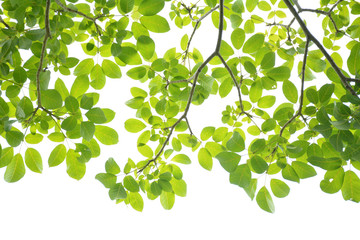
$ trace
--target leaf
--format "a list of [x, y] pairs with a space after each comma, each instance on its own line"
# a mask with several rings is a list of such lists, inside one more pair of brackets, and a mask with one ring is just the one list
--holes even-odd
[[282, 174], [283, 178], [291, 181], [298, 182], [299, 184], [300, 180], [300, 179], [293, 167], [289, 165], [286, 165], [286, 167], [282, 169]]
[[269, 96], [264, 96], [259, 99], [257, 103], [259, 108], [269, 108], [273, 106], [275, 104], [276, 98], [275, 96], [267, 95]]
[[134, 0], [120, 0], [120, 6], [121, 10], [125, 13], [127, 13], [131, 12], [134, 6]]
[[116, 184], [117, 177], [115, 175], [108, 173], [100, 173], [96, 175], [95, 178], [103, 184], [105, 188], [110, 188], [114, 185]]
[[88, 58], [81, 61], [74, 70], [73, 74], [76, 76], [85, 75], [89, 75], [91, 71], [91, 70], [94, 66], [94, 60], [92, 58]]
[[235, 152], [240, 152], [244, 150], [245, 148], [245, 142], [241, 135], [236, 131], [235, 131], [230, 139], [227, 141], [226, 146], [230, 151]]
[[[155, 52], [155, 43], [151, 38], [147, 36], [142, 35], [138, 38], [137, 43], [137, 48], [138, 50], [144, 58], [145, 59], [151, 59]], [[154, 0], [150, 0], [152, 1]]]
[[79, 156], [73, 149], [69, 149], [67, 153], [66, 158], [67, 172], [70, 177], [75, 179], [78, 180], [79, 180], [84, 176], [86, 171], [86, 167], [85, 163], [80, 163], [82, 162], [78, 161], [78, 156]]
[[164, 209], [169, 210], [172, 208], [175, 202], [175, 194], [173, 192], [169, 192], [163, 191], [162, 192], [160, 196], [160, 200], [161, 204], [162, 205]]
[[12, 147], [8, 147], [3, 149], [2, 150], [0, 156], [0, 168], [4, 167], [10, 164], [10, 163], [13, 158], [14, 154], [14, 149]]
[[243, 47], [243, 52], [249, 54], [254, 53], [260, 49], [263, 45], [264, 44], [265, 36], [262, 34], [255, 34], [246, 41]]
[[271, 179], [270, 183], [271, 189], [274, 195], [279, 198], [283, 198], [287, 196], [289, 194], [290, 190], [290, 189], [287, 184], [280, 180], [276, 179]]
[[284, 95], [290, 102], [295, 103], [297, 102], [298, 98], [298, 92], [296, 87], [292, 82], [288, 80], [284, 80], [283, 83], [282, 90], [284, 94]]
[[110, 186], [109, 192], [109, 196], [111, 200], [121, 199], [125, 199], [127, 196], [127, 194], [122, 184], [120, 183], [116, 183], [116, 184], [111, 187]]
[[60, 94], [57, 90], [53, 89], [49, 89], [51, 90], [46, 90], [41, 92], [41, 103], [44, 108], [49, 109], [56, 109], [62, 107], [62, 98]]
[[291, 74], [291, 72], [289, 68], [284, 66], [280, 66], [280, 67], [273, 68], [265, 74], [268, 76], [268, 77], [276, 81], [284, 81], [289, 79]]
[[139, 193], [135, 192], [130, 192], [129, 197], [130, 204], [133, 208], [134, 209], [137, 211], [142, 212], [144, 205], [143, 199]]
[[200, 165], [205, 169], [209, 171], [213, 170], [212, 169], [213, 164], [213, 160], [211, 155], [209, 151], [205, 148], [201, 148], [198, 153], [198, 160]]
[[105, 168], [106, 172], [112, 174], [116, 175], [120, 173], [120, 168], [116, 162], [113, 158], [109, 158], [106, 162], [105, 164]]
[[261, 130], [264, 132], [273, 131], [271, 130], [275, 129], [276, 125], [276, 121], [272, 118], [270, 118], [266, 120], [262, 123], [261, 128]]
[[187, 155], [183, 154], [179, 154], [175, 156], [174, 156], [171, 161], [172, 161], [184, 164], [191, 164], [191, 160], [190, 159]]
[[350, 55], [347, 61], [347, 64], [349, 71], [352, 75], [357, 75], [355, 74], [359, 73], [360, 67], [360, 60], [359, 62], [360, 54], [360, 44], [358, 43], [357, 42], [351, 49]]
[[132, 118], [125, 121], [125, 128], [128, 132], [135, 133], [139, 132], [145, 128], [146, 126], [142, 121], [135, 119]]
[[221, 152], [214, 157], [217, 159], [218, 159], [221, 165], [226, 171], [230, 172], [235, 171], [240, 160], [240, 155], [237, 154], [232, 152]]
[[151, 16], [142, 16], [140, 19], [141, 24], [143, 24], [149, 31], [157, 33], [164, 33], [169, 31], [170, 29], [170, 27], [167, 21], [164, 17], [158, 15], [155, 15]]
[[7, 103], [6, 103], [2, 97], [0, 97], [0, 117], [5, 117], [9, 112], [9, 107]]
[[102, 67], [98, 64], [96, 64], [92, 69], [90, 73], [91, 85], [94, 89], [98, 90], [102, 89], [105, 85], [106, 81], [105, 73], [103, 71]]
[[72, 96], [68, 96], [65, 100], [65, 105], [66, 109], [72, 113], [75, 113], [79, 108], [79, 104], [78, 100], [74, 97]]
[[291, 164], [291, 165], [301, 180], [302, 179], [309, 178], [317, 175], [317, 174], [314, 168], [311, 166], [303, 162], [299, 161], [293, 161]]
[[118, 143], [118, 134], [115, 130], [111, 128], [106, 126], [96, 125], [95, 130], [95, 136], [102, 144], [107, 145], [113, 145], [117, 143]]
[[22, 154], [17, 153], [12, 159], [10, 163], [9, 165], [8, 163], [4, 176], [4, 180], [7, 182], [11, 183], [19, 181], [25, 174], [25, 167], [23, 159], [21, 155]]
[[331, 97], [333, 93], [335, 88], [334, 84], [325, 84], [320, 88], [318, 94], [319, 92], [319, 99], [321, 104], [325, 104]]
[[93, 138], [95, 131], [95, 127], [94, 123], [90, 122], [86, 121], [88, 122], [82, 122], [80, 126], [80, 134], [85, 140], [89, 141]]
[[258, 155], [253, 155], [250, 160], [251, 166], [254, 171], [259, 174], [263, 173], [268, 169], [268, 165], [264, 159]]
[[269, 192], [265, 186], [261, 188], [257, 194], [256, 198], [257, 204], [258, 202], [259, 207], [265, 211], [272, 213], [276, 212], [275, 211], [275, 209], [273, 201]]
[[164, 0], [145, 0], [140, 3], [138, 11], [145, 16], [152, 16], [156, 14], [161, 11], [164, 7], [165, 4]]
[[312, 156], [307, 159], [309, 163], [313, 164], [312, 165], [320, 167], [325, 170], [335, 170], [341, 167], [342, 166], [342, 162], [341, 158], [336, 157], [332, 158], [325, 158], [314, 156]]
[[243, 188], [247, 188], [250, 185], [251, 181], [251, 173], [250, 169], [247, 164], [244, 164], [237, 166], [236, 170], [230, 173], [230, 177], [229, 178], [231, 184], [234, 184], [239, 186]]
[[243, 45], [245, 40], [245, 34], [244, 30], [240, 28], [235, 28], [231, 35], [231, 41], [234, 47], [239, 50]]
[[344, 200], [349, 200], [355, 202], [360, 202], [360, 180], [356, 174], [353, 171], [349, 170], [346, 172], [345, 172], [343, 185], [341, 189]]
[[66, 148], [63, 144], [59, 144], [54, 148], [50, 154], [49, 158], [48, 159], [48, 163], [49, 167], [52, 167], [57, 166], [62, 163], [65, 159], [66, 155]]
[[320, 187], [323, 192], [331, 194], [335, 193], [341, 190], [341, 189], [343, 185], [345, 173], [343, 168], [337, 168], [339, 169], [327, 171], [324, 177], [324, 181], [323, 179], [320, 183]]
[[187, 190], [187, 186], [185, 181], [181, 179], [181, 180], [172, 179], [171, 182], [172, 187], [174, 192], [177, 196], [184, 197], [186, 196]]
[[99, 124], [105, 123], [107, 120], [103, 111], [99, 108], [92, 108], [85, 114], [88, 119], [89, 120], [94, 123]]
[[120, 79], [122, 75], [120, 69], [118, 65], [111, 61], [106, 59], [104, 59], [102, 63], [102, 68], [104, 72], [104, 73], [107, 77], [116, 79]]
[[20, 145], [23, 140], [24, 136], [23, 133], [16, 131], [7, 131], [5, 135], [6, 140], [11, 147], [16, 147]]
[[136, 67], [131, 69], [126, 73], [127, 75], [128, 76], [135, 80], [139, 80], [143, 78], [146, 75], [147, 71], [145, 67], [139, 66], [141, 67]]
[[215, 127], [209, 126], [211, 127], [207, 127], [203, 128], [203, 130], [201, 132], [200, 137], [202, 141], [206, 141], [207, 140], [211, 137], [212, 137], [215, 131]]
[[41, 173], [43, 169], [42, 159], [40, 154], [36, 149], [32, 148], [28, 148], [25, 153], [25, 161], [26, 165], [30, 170], [34, 172]]
[[246, 0], [246, 7], [249, 12], [252, 12], [258, 4], [258, 0]]
[[138, 192], [139, 190], [139, 186], [135, 179], [130, 175], [128, 175], [124, 177], [123, 182], [125, 188], [131, 192]]
[[82, 95], [88, 90], [89, 86], [89, 79], [87, 76], [83, 75], [78, 77], [77, 77], [74, 82], [71, 88], [70, 92], [71, 96], [75, 97], [76, 98]]

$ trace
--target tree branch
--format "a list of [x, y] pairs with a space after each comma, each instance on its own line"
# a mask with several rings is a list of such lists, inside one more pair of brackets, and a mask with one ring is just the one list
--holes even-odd
[[101, 36], [101, 33], [99, 25], [96, 22], [97, 19], [103, 17], [103, 15], [100, 15], [100, 17], [91, 17], [85, 14], [84, 13], [77, 10], [72, 9], [66, 6], [59, 0], [55, 0], [56, 3], [62, 8], [66, 11], [75, 13], [93, 22], [97, 31], [98, 35]]
[[11, 29], [11, 27], [5, 22], [1, 16], [0, 17], [0, 21], [6, 28]]
[[157, 160], [160, 156], [164, 150], [170, 139], [176, 126], [184, 119], [187, 121], [187, 115], [189, 111], [193, 97], [195, 91], [196, 85], [199, 75], [205, 66], [216, 56], [220, 55], [219, 52], [222, 39], [223, 23], [224, 14], [223, 12], [224, 4], [224, 0], [220, 0], [219, 9], [220, 7], [220, 18], [218, 34], [218, 38], [215, 50], [214, 51], [200, 66], [197, 70], [194, 75], [194, 80], [186, 106], [183, 114], [170, 128], [170, 130], [162, 146], [159, 151], [155, 156], [154, 158], [150, 160], [142, 167], [136, 173], [140, 173], [152, 163], [156, 163]]
[[348, 82], [348, 78], [342, 72], [333, 59], [330, 55], [318, 40], [316, 37], [314, 37], [307, 27], [304, 22], [301, 18], [299, 14], [291, 4], [289, 0], [283, 0], [299, 24], [306, 36], [308, 40], [313, 42], [319, 49], [323, 54], [335, 71], [340, 78], [341, 81], [343, 85], [353, 96], [358, 97], [356, 93], [349, 83]]

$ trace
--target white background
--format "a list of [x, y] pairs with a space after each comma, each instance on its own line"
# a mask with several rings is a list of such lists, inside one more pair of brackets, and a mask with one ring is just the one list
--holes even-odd
[[[144, 211], [140, 213], [122, 204], [117, 205], [109, 199], [106, 189], [94, 178], [97, 173], [104, 172], [104, 164], [108, 157], [114, 157], [122, 168], [128, 157], [136, 158], [136, 139], [138, 135], [126, 133], [122, 125], [126, 119], [134, 116], [135, 112], [124, 105], [125, 101], [131, 98], [129, 88], [139, 83], [126, 77], [126, 71], [122, 69], [123, 79], [109, 79], [104, 89], [106, 95], [102, 96], [98, 106], [111, 108], [118, 113], [111, 126], [117, 129], [120, 137], [118, 145], [102, 149], [102, 156], [87, 163], [87, 173], [80, 182], [67, 177], [65, 162], [58, 167], [49, 169], [46, 162], [50, 147], [43, 147], [44, 171], [41, 175], [28, 171], [23, 179], [16, 183], [9, 184], [0, 179], [0, 239], [9, 240], [32, 239], [42, 240], [49, 239], [130, 239], [245, 239], [356, 239], [358, 233], [360, 210], [358, 204], [344, 201], [340, 193], [332, 195], [321, 192], [319, 185], [324, 173], [319, 171], [318, 176], [312, 179], [302, 180], [301, 184], [289, 183], [291, 190], [290, 195], [284, 199], [274, 199], [276, 208], [275, 214], [266, 213], [259, 208], [255, 201], [251, 201], [242, 189], [229, 183], [228, 175], [215, 160], [213, 169], [210, 173], [202, 169], [197, 162], [197, 154], [191, 155], [193, 164], [183, 167], [184, 178], [188, 185], [188, 192], [185, 198], [176, 197], [174, 208], [169, 211], [162, 209], [159, 199], [152, 201], [145, 199]], [[220, 113], [226, 104], [231, 104], [234, 98], [230, 97], [220, 100], [216, 96], [200, 107], [190, 107], [189, 120], [194, 132], [199, 135], [202, 127], [210, 125], [220, 126]], [[214, 48], [215, 42], [207, 41], [217, 35], [214, 27], [209, 31], [203, 26], [192, 46], [198, 48], [204, 56]], [[164, 41], [157, 48], [158, 57], [165, 50], [179, 43], [181, 34], [161, 34], [157, 41]], [[3, 175], [5, 169], [0, 169], [0, 174]], [[260, 178], [259, 185], [263, 184], [263, 178]], [[186, 31], [190, 35], [190, 28]]]

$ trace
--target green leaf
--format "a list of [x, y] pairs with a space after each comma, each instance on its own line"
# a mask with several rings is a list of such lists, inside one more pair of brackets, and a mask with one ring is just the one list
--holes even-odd
[[300, 179], [293, 167], [289, 165], [286, 165], [286, 167], [282, 169], [282, 174], [283, 178], [291, 181], [298, 182], [299, 184], [300, 180]]
[[80, 134], [85, 140], [89, 141], [93, 138], [95, 131], [95, 127], [94, 123], [90, 122], [82, 122], [80, 126]]
[[290, 102], [295, 103], [297, 102], [298, 98], [298, 92], [296, 87], [292, 82], [288, 80], [284, 80], [283, 83], [282, 90], [284, 94], [284, 95]]
[[139, 80], [143, 78], [146, 75], [147, 71], [145, 67], [141, 66], [140, 67], [136, 67], [131, 69], [126, 73], [127, 75], [128, 76], [135, 80]]
[[333, 157], [335, 158], [326, 158], [314, 156], [312, 156], [307, 159], [309, 163], [313, 164], [312, 165], [320, 167], [325, 170], [335, 170], [341, 167], [342, 166], [342, 162], [341, 158]]
[[262, 123], [261, 128], [261, 130], [264, 132], [273, 131], [271, 130], [275, 129], [276, 125], [276, 121], [272, 118], [266, 120]]
[[134, 6], [134, 2], [136, 1], [133, 0], [120, 0], [120, 8], [124, 13], [128, 13], [131, 12]]
[[263, 69], [267, 69], [272, 68], [275, 66], [275, 62], [276, 54], [274, 52], [270, 52], [266, 54], [265, 54], [261, 62], [261, 68]]
[[13, 157], [13, 149], [12, 147], [8, 147], [3, 149], [2, 148], [0, 144], [0, 168], [1, 168], [8, 165], [11, 161]]
[[319, 90], [319, 99], [321, 104], [325, 104], [331, 97], [333, 93], [335, 88], [334, 84], [324, 84]]
[[226, 171], [231, 172], [235, 171], [240, 160], [240, 155], [237, 154], [232, 152], [221, 152], [214, 157], [217, 159], [218, 159], [221, 165]]
[[246, 41], [243, 47], [243, 52], [249, 54], [254, 53], [260, 49], [263, 45], [264, 44], [265, 36], [262, 34], [255, 34]]
[[272, 213], [276, 212], [275, 211], [275, 209], [273, 201], [271, 196], [269, 192], [265, 186], [261, 188], [257, 194], [256, 198], [257, 204], [258, 202], [259, 207], [265, 211]]
[[27, 74], [25, 70], [25, 69], [20, 66], [19, 66], [15, 68], [13, 72], [13, 77], [15, 82], [16, 81], [18, 83], [25, 83], [27, 79]]
[[4, 179], [5, 181], [10, 183], [19, 181], [25, 174], [25, 167], [23, 159], [21, 155], [21, 154], [18, 153], [13, 157], [11, 161], [7, 166], [4, 176]]
[[179, 154], [175, 156], [174, 156], [171, 161], [172, 161], [184, 164], [191, 164], [191, 160], [190, 159], [187, 155], [183, 154]]
[[324, 177], [324, 181], [323, 179], [320, 183], [320, 188], [326, 193], [332, 194], [337, 192], [340, 191], [343, 185], [345, 173], [343, 168], [337, 168], [339, 169], [327, 171]]
[[65, 100], [65, 106], [68, 111], [72, 113], [75, 113], [79, 108], [79, 104], [78, 100], [74, 97], [72, 96], [68, 96]]
[[62, 163], [65, 159], [66, 155], [66, 148], [63, 144], [59, 144], [54, 148], [50, 154], [49, 158], [48, 159], [48, 163], [49, 167], [52, 167], [57, 166]]
[[115, 130], [111, 128], [106, 126], [96, 125], [95, 130], [95, 136], [102, 144], [107, 145], [113, 145], [117, 143], [118, 143], [118, 134]]
[[48, 139], [54, 142], [63, 142], [65, 139], [65, 135], [64, 137], [63, 133], [59, 132], [54, 132], [48, 135]]
[[309, 178], [317, 175], [317, 174], [314, 168], [311, 166], [303, 162], [297, 161], [293, 161], [291, 164], [291, 165], [301, 180], [302, 179]]
[[139, 186], [135, 179], [130, 175], [128, 175], [124, 177], [123, 182], [125, 188], [131, 192], [138, 192], [139, 190]]
[[67, 153], [66, 158], [67, 172], [70, 177], [76, 179], [76, 180], [80, 180], [85, 174], [86, 170], [86, 166], [85, 163], [82, 163], [78, 160], [79, 154], [76, 153], [73, 149], [69, 149]]
[[71, 88], [70, 93], [72, 96], [76, 98], [82, 95], [88, 90], [89, 86], [89, 79], [87, 76], [83, 75], [82, 75], [78, 77], [77, 77], [74, 82]]
[[110, 187], [109, 192], [109, 196], [111, 200], [122, 199], [126, 199], [127, 195], [127, 194], [122, 184], [121, 183], [117, 183]]
[[40, 40], [45, 34], [45, 29], [36, 29], [34, 30], [30, 30], [25, 32], [26, 39], [27, 38], [31, 40], [34, 41]]
[[99, 124], [105, 123], [107, 120], [103, 111], [99, 108], [92, 108], [85, 114], [88, 119], [89, 120], [94, 123]]
[[91, 71], [94, 66], [94, 60], [92, 58], [88, 58], [81, 61], [74, 70], [73, 74], [76, 76], [85, 75], [91, 74], [90, 73]]
[[139, 193], [135, 192], [130, 192], [129, 197], [130, 204], [134, 210], [135, 209], [137, 211], [141, 212], [143, 210], [144, 204], [143, 199]]
[[92, 69], [90, 73], [91, 85], [94, 89], [98, 90], [102, 89], [105, 85], [106, 81], [105, 73], [103, 71], [102, 67], [98, 64], [96, 64]]
[[116, 175], [120, 173], [120, 168], [116, 162], [113, 158], [109, 158], [106, 162], [105, 164], [105, 168], [106, 172], [112, 174]]
[[357, 175], [353, 171], [349, 170], [346, 172], [345, 173], [343, 185], [341, 189], [344, 200], [349, 200], [355, 202], [360, 202], [360, 180]]
[[203, 128], [203, 130], [201, 132], [200, 137], [202, 141], [206, 141], [207, 140], [211, 137], [212, 137], [215, 131], [215, 127], [210, 127], [212, 126]]
[[23, 133], [22, 133], [18, 131], [7, 131], [5, 135], [6, 140], [11, 147], [16, 147], [20, 145], [23, 140], [24, 136]]
[[140, 19], [141, 24], [143, 24], [149, 31], [157, 33], [164, 33], [169, 31], [170, 29], [170, 27], [167, 21], [164, 17], [158, 15], [155, 15], [151, 16], [142, 16]]
[[251, 86], [249, 93], [249, 97], [251, 101], [251, 102], [256, 103], [254, 102], [258, 102], [262, 95], [262, 86], [260, 81], [255, 81]]
[[250, 151], [253, 153], [258, 153], [262, 152], [265, 148], [266, 147], [266, 143], [265, 139], [257, 139], [251, 144], [250, 149]]
[[258, 0], [246, 0], [246, 7], [249, 12], [252, 12], [258, 4]]
[[[155, 52], [155, 43], [151, 38], [147, 36], [142, 35], [138, 38], [137, 43], [137, 48], [138, 50], [144, 58], [145, 59], [151, 59]], [[150, 0], [152, 1], [154, 0]]]
[[280, 67], [273, 68], [265, 74], [268, 76], [268, 77], [276, 81], [284, 81], [289, 79], [291, 74], [291, 72], [289, 68], [284, 66], [280, 66]]
[[28, 148], [25, 153], [25, 161], [26, 165], [30, 170], [34, 172], [41, 173], [43, 169], [42, 159], [40, 154], [37, 150], [32, 148]]
[[243, 45], [245, 40], [245, 34], [244, 30], [240, 28], [235, 28], [231, 35], [231, 41], [234, 47], [239, 50]]
[[257, 155], [253, 155], [250, 160], [251, 166], [254, 171], [259, 174], [263, 173], [268, 169], [268, 165], [265, 160], [261, 157]]
[[347, 61], [347, 64], [349, 71], [352, 75], [357, 75], [355, 74], [359, 73], [360, 67], [360, 60], [359, 62], [360, 54], [360, 43], [358, 43], [354, 45], [351, 50], [350, 55]]
[[139, 132], [145, 128], [146, 126], [142, 121], [135, 119], [132, 118], [125, 121], [125, 128], [128, 132], [135, 133]]
[[51, 90], [46, 90], [41, 92], [41, 102], [43, 107], [47, 109], [56, 109], [62, 107], [62, 102], [63, 102], [62, 98], [60, 94], [57, 90], [53, 89], [49, 89]]
[[117, 178], [115, 175], [108, 173], [100, 173], [96, 175], [95, 178], [103, 184], [105, 188], [110, 188], [114, 185], [116, 184]]
[[240, 152], [244, 150], [245, 148], [245, 142], [241, 135], [237, 132], [235, 131], [230, 139], [227, 141], [226, 146], [230, 151], [235, 152]]
[[104, 72], [107, 77], [116, 79], [120, 79], [122, 75], [120, 69], [118, 65], [111, 61], [106, 59], [104, 59], [102, 63], [102, 68]]
[[175, 202], [175, 194], [173, 192], [169, 192], [163, 191], [162, 192], [160, 196], [160, 200], [161, 204], [162, 205], [164, 209], [169, 210], [172, 208]]
[[276, 179], [271, 179], [270, 183], [271, 189], [274, 195], [279, 198], [283, 198], [287, 196], [289, 194], [290, 190], [289, 186], [287, 184], [280, 180]]
[[187, 186], [185, 181], [181, 179], [181, 180], [172, 179], [171, 182], [172, 187], [175, 194], [181, 197], [185, 197], [187, 192]]
[[131, 65], [137, 65], [142, 63], [141, 57], [140, 56], [135, 48], [131, 47], [122, 47], [119, 55], [118, 56], [119, 59], [125, 63]]
[[145, 16], [151, 16], [156, 14], [161, 11], [164, 7], [165, 3], [164, 0], [145, 0], [140, 3], [138, 11]]
[[61, 124], [61, 128], [67, 131], [70, 131], [74, 129], [77, 125], [77, 118], [73, 116], [70, 116], [63, 120], [63, 122]]
[[269, 96], [264, 96], [259, 99], [257, 103], [259, 108], [268, 108], [272, 107], [275, 103], [276, 101], [276, 97], [271, 95], [267, 95]]
[[211, 171], [213, 164], [213, 160], [211, 155], [209, 151], [205, 148], [201, 148], [198, 153], [198, 160], [200, 165], [205, 169], [209, 171]]
[[5, 117], [9, 112], [9, 108], [8, 104], [4, 101], [4, 99], [0, 97], [0, 117]]
[[230, 175], [229, 179], [231, 184], [234, 184], [239, 186], [243, 188], [247, 188], [250, 184], [251, 180], [251, 173], [250, 169], [247, 164], [244, 164], [237, 166], [236, 170], [230, 173]]

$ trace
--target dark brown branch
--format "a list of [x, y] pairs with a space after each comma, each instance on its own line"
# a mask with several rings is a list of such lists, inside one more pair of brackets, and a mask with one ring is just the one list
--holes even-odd
[[313, 36], [313, 35], [309, 30], [302, 19], [301, 18], [299, 14], [292, 5], [289, 0], [283, 0], [286, 5], [296, 19], [306, 36], [308, 40], [312, 41], [319, 49], [323, 54], [335, 71], [340, 78], [341, 81], [343, 85], [353, 96], [358, 97], [356, 93], [349, 83], [348, 84], [348, 79], [342, 72], [333, 59], [330, 55], [322, 45], [317, 38]]
[[[45, 56], [46, 51], [46, 47], [48, 39], [51, 37], [50, 30], [49, 16], [51, 0], [47, 0], [46, 2], [45, 19], [45, 34], [44, 39], [42, 45], [41, 53], [40, 57], [39, 66], [37, 70], [36, 77], [36, 81], [37, 95], [38, 105], [41, 109], [42, 106], [41, 99], [41, 92], [40, 75], [43, 70], [43, 64]], [[36, 112], [35, 110], [34, 114], [34, 116]]]
[[220, 0], [219, 9], [220, 7], [220, 18], [219, 16], [220, 21], [218, 30], [218, 38], [215, 50], [214, 51], [200, 66], [197, 70], [194, 75], [194, 80], [186, 106], [183, 115], [168, 129], [170, 129], [165, 141], [160, 149], [153, 159], [149, 160], [146, 164], [137, 171], [137, 173], [140, 173], [152, 163], [156, 163], [157, 160], [163, 152], [171, 137], [175, 128], [181, 121], [185, 119], [187, 122], [187, 115], [189, 111], [193, 97], [195, 91], [196, 85], [199, 75], [203, 69], [214, 57], [219, 55], [219, 52], [222, 39], [223, 23], [224, 14], [223, 10], [224, 6], [224, 0]]
[[0, 17], [0, 21], [6, 28], [11, 29], [11, 27], [5, 22], [1, 16]]
[[310, 39], [307, 39], [305, 49], [303, 61], [302, 70], [301, 87], [299, 101], [299, 107], [297, 113], [290, 118], [281, 129], [279, 135], [282, 136], [283, 132], [289, 124], [293, 122], [298, 116], [302, 115], [302, 111], [304, 94], [304, 89], [305, 75], [307, 58], [308, 54], [308, 50], [310, 41]]
[[93, 22], [95, 26], [96, 30], [98, 34], [98, 36], [101, 36], [101, 33], [99, 25], [96, 22], [97, 19], [103, 17], [103, 15], [100, 15], [100, 17], [91, 17], [85, 14], [84, 13], [77, 10], [72, 9], [66, 6], [59, 0], [55, 0], [56, 3], [62, 8], [66, 11], [75, 13]]

